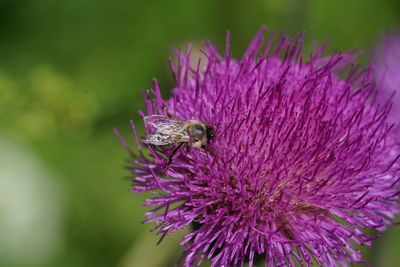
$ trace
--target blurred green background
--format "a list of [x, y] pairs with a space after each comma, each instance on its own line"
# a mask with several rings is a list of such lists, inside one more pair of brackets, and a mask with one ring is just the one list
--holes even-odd
[[[157, 77], [165, 97], [169, 95], [173, 82], [168, 67], [167, 61], [173, 47], [183, 48], [189, 41], [198, 47], [201, 40], [211, 40], [223, 52], [226, 30], [231, 30], [233, 56], [240, 57], [250, 39], [262, 24], [290, 35], [301, 30], [306, 32], [306, 47], [310, 47], [313, 39], [320, 43], [329, 39], [332, 46], [344, 50], [356, 47], [365, 51], [362, 60], [367, 60], [369, 53], [383, 34], [395, 30], [400, 24], [400, 1], [339, 0], [333, 1], [309, 0], [242, 1], [234, 0], [107, 1], [103, 0], [76, 0], [62, 1], [40, 0], [0, 0], [0, 266], [172, 266], [179, 257], [180, 251], [177, 246], [183, 232], [167, 238], [161, 245], [155, 247], [158, 237], [147, 231], [153, 226], [140, 224], [147, 209], [141, 206], [144, 196], [135, 196], [130, 190], [129, 173], [122, 168], [128, 156], [113, 133], [112, 128], [117, 127], [128, 141], [133, 144], [128, 120], [133, 119], [142, 134], [143, 130], [136, 112], [143, 107], [140, 91], [152, 87], [151, 78]], [[372, 266], [400, 266], [400, 229], [392, 227], [372, 248], [363, 248]]]

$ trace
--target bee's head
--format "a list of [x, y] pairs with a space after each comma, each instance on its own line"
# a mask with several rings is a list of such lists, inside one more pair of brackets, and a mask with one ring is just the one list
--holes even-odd
[[194, 124], [189, 126], [188, 128], [188, 132], [195, 142], [196, 141], [200, 140], [205, 137], [206, 131], [205, 127], [202, 127], [204, 126], [198, 123], [196, 123]]
[[212, 140], [214, 135], [214, 128], [210, 126], [206, 126], [206, 133], [208, 142]]
[[193, 139], [194, 141], [198, 141], [202, 140], [203, 144], [209, 143], [209, 141], [213, 139], [214, 133], [214, 129], [210, 126], [203, 123], [197, 123], [190, 125], [187, 130], [189, 131], [188, 132]]

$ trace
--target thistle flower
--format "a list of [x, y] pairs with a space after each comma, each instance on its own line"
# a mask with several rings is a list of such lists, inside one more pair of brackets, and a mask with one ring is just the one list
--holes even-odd
[[[277, 43], [272, 35], [262, 48], [264, 28], [252, 40], [240, 61], [232, 58], [229, 51], [229, 34], [225, 55], [220, 55], [210, 43], [205, 43], [204, 61], [196, 67], [191, 66], [190, 48], [184, 53], [177, 51], [178, 65], [170, 64], [177, 84], [169, 100], [163, 100], [155, 79], [153, 90], [145, 92], [146, 115], [165, 114], [164, 107], [181, 120], [198, 120], [213, 126], [215, 133], [210, 145], [212, 153], [194, 147], [188, 151], [180, 149], [173, 159], [169, 168], [165, 168], [171, 149], [157, 151], [139, 141], [132, 123], [139, 154], [134, 156], [130, 169], [133, 174], [133, 192], [152, 192], [154, 197], [146, 199], [144, 206], [154, 207], [147, 214], [146, 222], [156, 223], [154, 229], [163, 237], [183, 228], [196, 224], [196, 228], [184, 237], [180, 245], [186, 246], [181, 261], [184, 266], [197, 266], [207, 257], [213, 266], [235, 266], [247, 262], [252, 267], [255, 257], [264, 259], [267, 266], [295, 266], [295, 262], [308, 266], [314, 262], [328, 266], [346, 265], [351, 262], [361, 262], [361, 255], [356, 245], [369, 245], [377, 237], [364, 234], [363, 229], [384, 230], [400, 210], [398, 202], [399, 197], [400, 149], [394, 140], [390, 125], [386, 121], [390, 106], [389, 102], [384, 105], [376, 105], [376, 90], [368, 69], [360, 71], [352, 67], [344, 79], [338, 73], [350, 65], [351, 57], [340, 53], [324, 57], [325, 47], [319, 48], [306, 60], [302, 59], [301, 36], [283, 37]], [[144, 156], [143, 145], [150, 151], [150, 156]], [[145, 125], [147, 134], [154, 130], [150, 125]]]
[[[386, 37], [381, 42], [376, 50], [373, 65], [378, 83], [382, 89], [378, 97], [378, 101], [382, 103], [393, 97], [393, 104], [391, 111], [388, 116], [388, 121], [391, 123], [398, 123], [400, 116], [400, 32]], [[397, 124], [396, 130], [400, 128]]]

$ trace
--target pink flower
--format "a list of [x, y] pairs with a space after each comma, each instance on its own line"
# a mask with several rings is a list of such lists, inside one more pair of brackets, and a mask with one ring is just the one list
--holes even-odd
[[[367, 70], [359, 71], [352, 69], [344, 80], [337, 75], [338, 70], [350, 65], [347, 55], [335, 54], [327, 57], [323, 56], [324, 48], [317, 49], [308, 60], [302, 58], [301, 37], [275, 39], [271, 37], [262, 48], [264, 29], [260, 29], [240, 61], [230, 56], [228, 39], [225, 55], [220, 55], [209, 42], [205, 46], [203, 68], [191, 68], [189, 48], [185, 53], [177, 52], [178, 64], [171, 67], [177, 83], [169, 100], [162, 100], [156, 80], [152, 91], [145, 93], [146, 115], [165, 114], [162, 106], [167, 105], [169, 111], [181, 120], [197, 120], [213, 126], [215, 132], [208, 151], [191, 147], [190, 152], [180, 149], [172, 160], [171, 165], [166, 168], [168, 158], [173, 148], [157, 151], [136, 139], [140, 155], [135, 155], [129, 168], [133, 172], [134, 193], [151, 192], [155, 197], [146, 199], [145, 206], [154, 207], [146, 215], [146, 221], [155, 223], [155, 228], [163, 237], [191, 225], [198, 226], [180, 242], [186, 249], [182, 258], [183, 266], [194, 266], [206, 257], [210, 259], [213, 266], [235, 266], [247, 261], [251, 267], [256, 257], [263, 259], [268, 266], [294, 266], [296, 261], [311, 267], [313, 259], [320, 265], [333, 266], [361, 261], [361, 254], [353, 244], [370, 245], [374, 238], [364, 233], [365, 229], [384, 230], [399, 211], [399, 147], [386, 120], [391, 102], [377, 106], [373, 100], [374, 83]], [[150, 157], [145, 157], [141, 151], [143, 145], [150, 150]], [[155, 129], [146, 124], [148, 136]]]
[[399, 129], [400, 119], [400, 33], [394, 34], [383, 39], [376, 50], [374, 58], [373, 65], [378, 83], [381, 90], [378, 95], [378, 103], [382, 104], [392, 98], [393, 105], [391, 111], [388, 116], [388, 120], [390, 123], [394, 123], [397, 130]]

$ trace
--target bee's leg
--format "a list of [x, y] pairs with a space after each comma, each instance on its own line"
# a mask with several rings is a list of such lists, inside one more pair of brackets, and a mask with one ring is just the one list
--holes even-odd
[[181, 148], [183, 144], [184, 143], [181, 143], [175, 147], [174, 150], [173, 150], [168, 158], [167, 162], [166, 169], [168, 169], [172, 161], [174, 155], [178, 152], [179, 148]]
[[178, 118], [171, 113], [168, 109], [166, 105], [164, 105], [163, 108], [164, 112], [166, 112], [167, 116], [173, 119], [178, 120], [179, 120]]
[[191, 152], [190, 151], [190, 144], [189, 143], [185, 143], [186, 154], [187, 153]]

